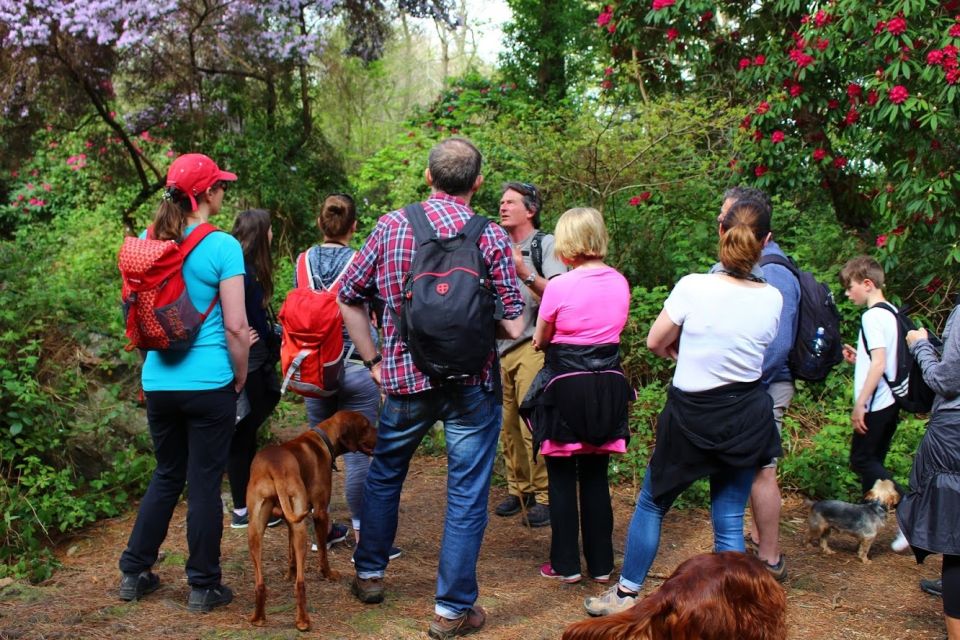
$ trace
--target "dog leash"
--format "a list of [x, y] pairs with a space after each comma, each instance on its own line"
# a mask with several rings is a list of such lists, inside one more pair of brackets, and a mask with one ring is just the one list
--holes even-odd
[[336, 464], [336, 454], [332, 443], [326, 433], [315, 425], [309, 427], [319, 436], [326, 446], [331, 456], [331, 467], [333, 471], [339, 471], [339, 470]]

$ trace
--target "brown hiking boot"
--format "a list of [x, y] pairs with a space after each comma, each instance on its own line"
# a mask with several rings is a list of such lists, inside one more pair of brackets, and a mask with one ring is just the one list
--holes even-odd
[[373, 604], [381, 603], [384, 599], [384, 586], [382, 578], [376, 578], [362, 579], [356, 576], [351, 584], [351, 591], [362, 603]]
[[445, 640], [474, 633], [480, 630], [485, 625], [486, 613], [482, 607], [476, 606], [467, 610], [457, 618], [451, 619], [436, 615], [430, 625], [428, 632], [429, 637], [438, 640]]

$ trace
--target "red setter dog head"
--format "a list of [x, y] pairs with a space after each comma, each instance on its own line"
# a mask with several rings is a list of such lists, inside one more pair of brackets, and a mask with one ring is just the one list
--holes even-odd
[[576, 622], [568, 627], [563, 635], [564, 640], [786, 640], [786, 597], [783, 589], [758, 559], [739, 552], [721, 552], [695, 556], [682, 563], [659, 590], [640, 601], [632, 609], [612, 616]]

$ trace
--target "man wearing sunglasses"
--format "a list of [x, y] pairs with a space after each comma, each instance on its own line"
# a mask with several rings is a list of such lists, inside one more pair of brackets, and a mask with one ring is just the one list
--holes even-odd
[[495, 508], [496, 515], [506, 517], [523, 512], [522, 523], [530, 528], [550, 525], [548, 503], [548, 482], [546, 469], [541, 457], [535, 458], [531, 431], [520, 419], [519, 408], [534, 378], [543, 366], [544, 354], [534, 349], [531, 338], [535, 327], [540, 299], [549, 279], [567, 270], [554, 254], [554, 236], [539, 231], [542, 199], [535, 185], [518, 182], [509, 182], [504, 185], [499, 207], [500, 223], [511, 237], [514, 264], [522, 284], [521, 291], [525, 304], [523, 314], [524, 330], [518, 339], [498, 341], [503, 387], [503, 425], [501, 435], [506, 466], [509, 496]]

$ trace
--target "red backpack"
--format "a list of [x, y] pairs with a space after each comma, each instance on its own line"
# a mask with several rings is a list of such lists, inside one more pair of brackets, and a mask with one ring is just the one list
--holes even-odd
[[289, 388], [296, 393], [307, 397], [320, 398], [331, 396], [339, 390], [344, 361], [343, 319], [337, 300], [340, 279], [352, 262], [353, 255], [329, 288], [314, 289], [314, 280], [307, 253], [303, 252], [297, 258], [297, 286], [287, 294], [278, 315], [282, 330], [280, 359], [283, 378], [281, 394]]
[[195, 227], [182, 242], [153, 239], [153, 228], [148, 226], [146, 238], [130, 237], [125, 238], [118, 256], [118, 266], [122, 279], [122, 304], [126, 327], [126, 335], [130, 342], [125, 349], [164, 350], [184, 351], [189, 349], [207, 317], [217, 303], [220, 295], [215, 295], [207, 310], [201, 313], [190, 300], [182, 273], [183, 264], [190, 252], [208, 235], [218, 229], [210, 223], [203, 223]]

